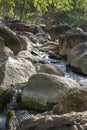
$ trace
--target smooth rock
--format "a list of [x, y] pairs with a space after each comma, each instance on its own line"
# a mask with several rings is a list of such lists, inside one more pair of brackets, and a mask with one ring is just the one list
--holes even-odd
[[17, 57], [22, 58], [24, 58], [30, 60], [32, 62], [38, 62], [38, 59], [34, 58], [36, 57], [34, 56], [27, 50], [22, 50], [24, 51], [20, 51], [17, 55]]
[[74, 112], [65, 114], [58, 116], [60, 115], [53, 115], [43, 116], [39, 116], [37, 115], [28, 119], [26, 119], [20, 122], [19, 125], [16, 130], [25, 130], [23, 129], [30, 130], [87, 130], [87, 111], [83, 112]]
[[23, 108], [28, 108], [36, 110], [40, 111], [39, 110], [43, 111], [52, 109], [53, 106], [61, 101], [66, 95], [74, 90], [77, 90], [75, 89], [80, 88], [79, 84], [75, 81], [69, 78], [67, 78], [63, 77], [50, 74], [41, 73], [37, 74], [36, 74], [32, 76], [31, 77], [29, 80], [22, 93], [21, 100], [21, 104]]
[[85, 43], [81, 43], [76, 46], [77, 47], [72, 48], [72, 49], [68, 55], [67, 60], [67, 64], [71, 66], [73, 68], [74, 68], [75, 71], [81, 73], [85, 75], [87, 75], [87, 42], [83, 42]]
[[30, 61], [23, 58], [19, 58], [17, 59], [10, 57], [7, 58], [9, 59], [2, 61], [4, 60], [0, 61], [0, 93], [4, 90], [5, 90], [12, 87], [14, 85], [21, 83], [27, 82], [31, 75], [35, 74], [36, 70], [35, 72], [35, 68]]
[[60, 35], [59, 38], [59, 51], [60, 55], [65, 56], [67, 56], [73, 47], [77, 46], [78, 44], [82, 42], [86, 42], [87, 40], [87, 35], [83, 33], [67, 33], [69, 34]]
[[46, 73], [51, 74], [62, 76], [65, 76], [64, 72], [61, 68], [54, 64], [45, 64], [40, 66], [40, 70], [38, 72]]
[[81, 88], [76, 90], [68, 94], [67, 95], [58, 105], [54, 106], [53, 110], [55, 114], [64, 114], [72, 111], [79, 112], [86, 111], [87, 109], [87, 87], [83, 87]]
[[0, 36], [4, 39], [5, 43], [5, 46], [9, 47], [14, 53], [16, 55], [21, 49], [21, 44], [18, 38], [15, 33], [10, 30], [10, 29], [3, 25], [4, 26], [0, 26]]
[[79, 83], [82, 87], [83, 86], [87, 87], [87, 79], [83, 79], [79, 81]]

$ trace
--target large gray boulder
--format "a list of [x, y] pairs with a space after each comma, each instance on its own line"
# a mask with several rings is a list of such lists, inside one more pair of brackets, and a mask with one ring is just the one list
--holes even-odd
[[27, 108], [31, 108], [35, 110], [39, 110], [43, 111], [47, 110], [52, 109], [53, 106], [61, 101], [67, 94], [68, 93], [69, 93], [74, 90], [78, 88], [80, 88], [79, 84], [75, 81], [69, 78], [67, 78], [59, 76], [48, 74], [42, 73], [38, 73], [40, 74], [36, 74], [32, 76], [31, 77], [29, 80], [22, 93], [21, 99], [21, 103], [22, 107]]
[[35, 68], [30, 61], [23, 58], [21, 59], [19, 58], [17, 59], [10, 57], [9, 56], [7, 60], [4, 60], [0, 61], [0, 95], [4, 89], [5, 90], [9, 88], [11, 88], [11, 86], [21, 83], [27, 82], [31, 75], [35, 73]]
[[46, 73], [51, 74], [62, 76], [65, 76], [64, 72], [61, 68], [56, 65], [52, 64], [44, 64], [40, 66], [40, 70], [38, 72]]
[[79, 72], [83, 74], [87, 75], [87, 42], [83, 42], [85, 43], [81, 43], [76, 46], [77, 47], [72, 48], [72, 49], [68, 55], [68, 58], [67, 59], [68, 63], [67, 64], [71, 66], [73, 68], [75, 68], [73, 69], [77, 72]]
[[60, 35], [59, 38], [59, 51], [60, 55], [67, 56], [71, 49], [77, 45], [82, 42], [86, 42], [87, 40], [87, 34], [83, 33], [66, 33], [68, 34]]
[[25, 130], [23, 129], [30, 130], [87, 130], [87, 111], [83, 112], [74, 112], [65, 114], [58, 116], [60, 115], [55, 115], [39, 116], [37, 115], [33, 117], [23, 120], [19, 123], [19, 125], [16, 130]]
[[5, 26], [0, 26], [0, 36], [4, 39], [5, 43], [5, 46], [9, 47], [14, 53], [16, 55], [21, 49], [21, 44], [18, 38], [15, 33], [10, 30], [10, 29]]
[[81, 88], [76, 90], [68, 94], [67, 95], [60, 103], [55, 106], [54, 106], [53, 110], [55, 114], [62, 114], [67, 113], [72, 111], [79, 112], [86, 111], [87, 109], [87, 87], [83, 87]]

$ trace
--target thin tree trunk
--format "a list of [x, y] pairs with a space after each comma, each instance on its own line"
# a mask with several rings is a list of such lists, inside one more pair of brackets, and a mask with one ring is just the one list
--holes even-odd
[[20, 20], [24, 19], [23, 18], [24, 12], [25, 10], [26, 0], [23, 0], [23, 3], [21, 11]]

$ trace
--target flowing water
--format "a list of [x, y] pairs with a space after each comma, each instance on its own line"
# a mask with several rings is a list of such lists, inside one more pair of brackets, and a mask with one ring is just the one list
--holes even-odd
[[[39, 51], [39, 50], [35, 48], [33, 51], [33, 52], [35, 55], [36, 59], [40, 59], [38, 60], [41, 61], [35, 64], [36, 70], [40, 70], [39, 69], [42, 63], [43, 64], [55, 64], [60, 67], [64, 70], [65, 74], [66, 77], [73, 78], [73, 79], [78, 81], [82, 79], [85, 79], [86, 77], [79, 74], [75, 73], [70, 69], [72, 68], [67, 67], [66, 62], [64, 59], [55, 59], [49, 58], [49, 53], [47, 52]], [[11, 102], [7, 104], [6, 108], [4, 110], [4, 114], [0, 114], [0, 130], [5, 130], [6, 115], [8, 111], [9, 110], [14, 109], [16, 108], [18, 104], [17, 103], [17, 95], [20, 95], [26, 83], [19, 85], [14, 88], [13, 89], [11, 92], [12, 97], [12, 101]], [[36, 113], [32, 111], [24, 110], [19, 110], [16, 112], [16, 116], [13, 117], [14, 123], [13, 122], [13, 127], [17, 126], [21, 120], [23, 120], [31, 117], [38, 113]], [[46, 112], [44, 113], [42, 114], [45, 115], [43, 114], [47, 115], [45, 114], [50, 114], [53, 112]], [[40, 116], [41, 114], [42, 113], [38, 114]]]

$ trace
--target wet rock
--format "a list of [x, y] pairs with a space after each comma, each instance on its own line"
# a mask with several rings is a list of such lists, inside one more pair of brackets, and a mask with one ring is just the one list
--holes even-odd
[[40, 44], [42, 44], [46, 42], [47, 42], [48, 38], [48, 35], [44, 33], [40, 33], [36, 34], [38, 40]]
[[64, 72], [61, 68], [54, 64], [43, 64], [45, 65], [41, 65], [40, 70], [38, 72], [46, 73], [51, 74], [62, 76], [65, 76]]
[[0, 130], [4, 130], [5, 128], [5, 124], [6, 118], [4, 114], [0, 114]]
[[23, 50], [25, 51], [20, 51], [17, 55], [17, 57], [22, 58], [24, 58], [30, 60], [32, 62], [38, 62], [38, 59], [34, 58], [36, 57], [32, 55], [28, 50]]
[[73, 68], [74, 68], [75, 71], [83, 74], [87, 75], [87, 42], [83, 42], [85, 43], [80, 43], [80, 44], [73, 48], [72, 49], [68, 55], [67, 62], [68, 60], [68, 65], [69, 65]]
[[55, 53], [59, 53], [59, 44], [55, 42], [49, 41], [43, 44], [43, 45], [38, 48], [41, 50], [46, 51], [50, 52], [48, 51], [53, 51]]
[[68, 54], [71, 50], [71, 49], [77, 45], [82, 42], [86, 42], [87, 40], [87, 35], [83, 33], [67, 33], [69, 34], [60, 35], [59, 38], [59, 51], [60, 55], [65, 56], [69, 55]]
[[58, 105], [54, 106], [54, 109], [53, 110], [55, 114], [62, 114], [67, 113], [72, 111], [79, 112], [86, 111], [87, 109], [87, 87], [83, 87], [83, 88], [78, 89], [68, 94], [67, 95]]
[[35, 73], [35, 68], [30, 61], [23, 58], [21, 60], [20, 58], [16, 59], [15, 59], [11, 57], [10, 56], [7, 60], [1, 61], [0, 62], [0, 93], [1, 95], [3, 91], [8, 89], [12, 87], [14, 85], [21, 83], [27, 82], [30, 76]]
[[57, 54], [52, 51], [49, 51], [49, 56], [48, 57], [52, 59], [57, 60], [61, 59], [61, 57], [57, 52]]
[[19, 125], [16, 130], [24, 130], [24, 129], [28, 130], [32, 129], [33, 130], [86, 130], [87, 128], [87, 111], [80, 113], [78, 112], [74, 112], [65, 114], [58, 116], [60, 115], [56, 115], [40, 116], [41, 117], [37, 116], [37, 115], [31, 118], [23, 120]]
[[79, 83], [82, 87], [83, 86], [87, 87], [87, 79], [82, 79], [84, 80], [80, 80]]
[[31, 109], [43, 111], [52, 109], [53, 106], [62, 100], [62, 98], [72, 91], [80, 87], [78, 83], [75, 81], [69, 78], [67, 78], [63, 77], [50, 74], [40, 73], [38, 74], [36, 74], [32, 76], [31, 77], [28, 82], [23, 91], [21, 98], [21, 103], [22, 107], [27, 108], [31, 108]]
[[0, 35], [5, 41], [5, 46], [9, 47], [14, 53], [16, 55], [21, 49], [21, 45], [19, 40], [16, 35], [16, 34], [13, 33], [10, 29], [5, 26], [0, 26]]

